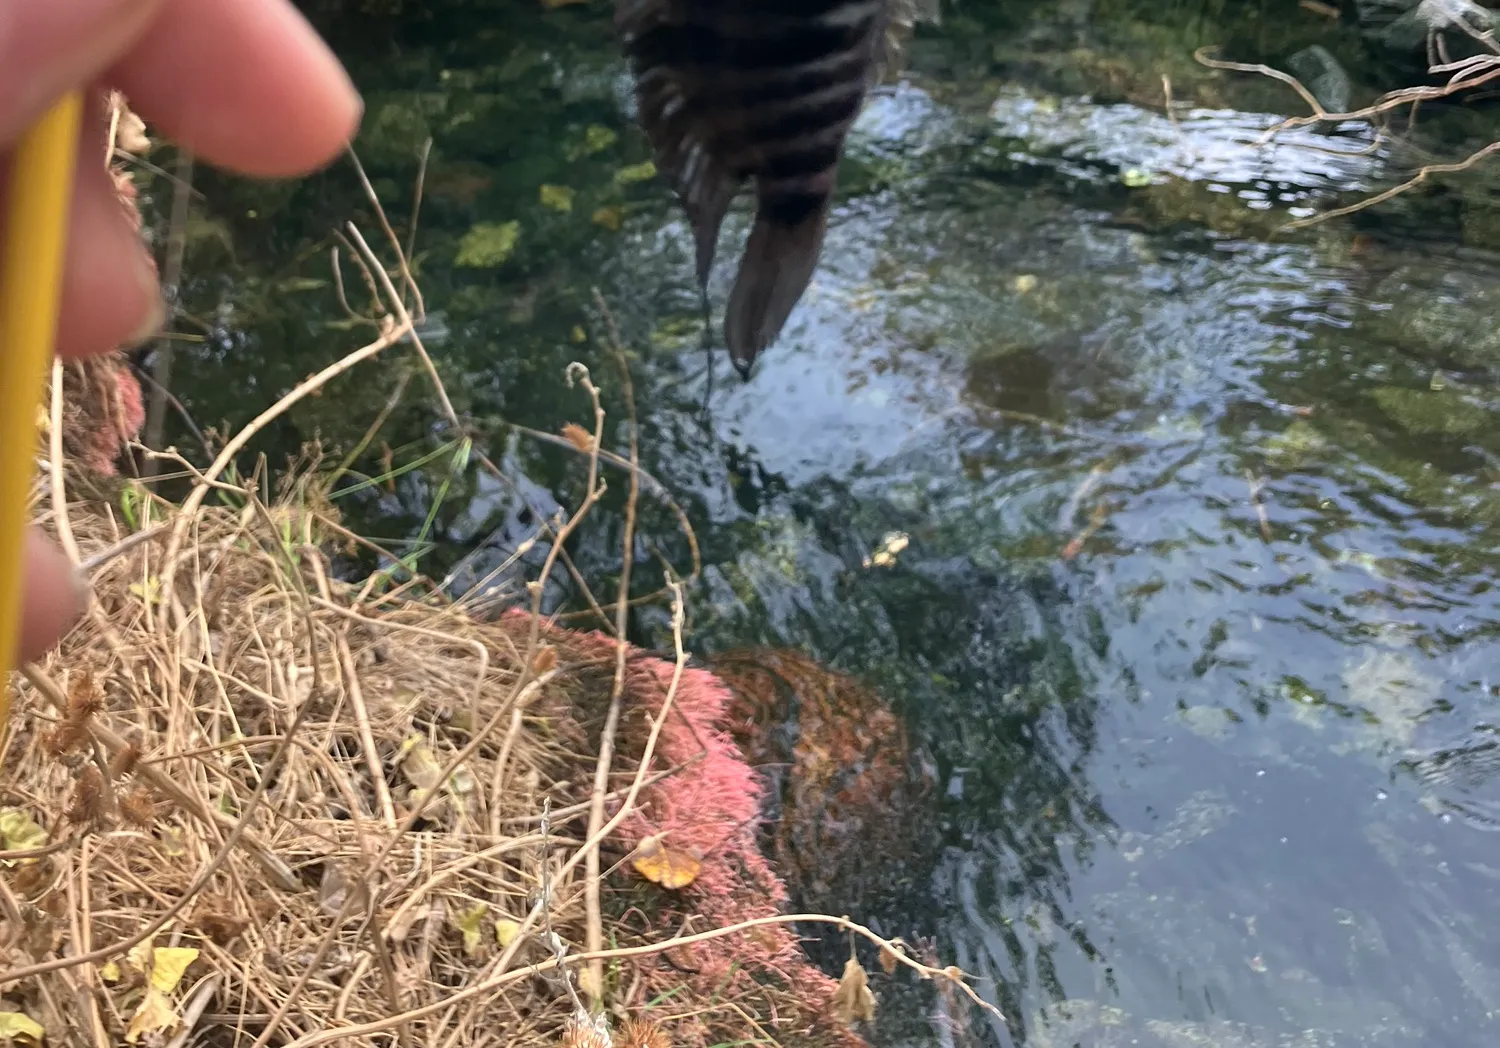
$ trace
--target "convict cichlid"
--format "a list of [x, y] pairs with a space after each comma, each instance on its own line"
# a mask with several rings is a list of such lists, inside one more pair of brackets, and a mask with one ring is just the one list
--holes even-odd
[[757, 356], [775, 340], [809, 284], [820, 255], [844, 142], [871, 88], [894, 61], [901, 42], [917, 20], [936, 20], [938, 0], [616, 0], [615, 22], [635, 80], [640, 122], [652, 144], [658, 168], [673, 185], [685, 210], [696, 241], [697, 277], [705, 295], [721, 224], [729, 206], [747, 181], [753, 181], [757, 204], [755, 220], [732, 291], [724, 322], [725, 339], [736, 369], [746, 378]]

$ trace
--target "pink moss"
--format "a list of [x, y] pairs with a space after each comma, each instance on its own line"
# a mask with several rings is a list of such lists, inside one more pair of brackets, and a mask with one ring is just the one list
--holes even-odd
[[80, 399], [71, 441], [75, 445], [72, 454], [83, 468], [99, 476], [115, 476], [118, 471], [117, 462], [127, 443], [138, 435], [145, 416], [143, 396], [140, 384], [122, 355], [115, 354], [90, 361], [83, 365], [86, 377], [70, 384], [71, 392]]
[[[666, 846], [700, 856], [703, 867], [693, 883], [680, 893], [680, 903], [665, 893], [664, 913], [672, 923], [661, 925], [665, 933], [691, 916], [694, 932], [785, 912], [787, 889], [756, 844], [756, 830], [761, 817], [765, 788], [726, 729], [733, 696], [721, 680], [706, 669], [688, 668], [683, 672], [673, 706], [658, 739], [651, 769], [682, 768], [678, 773], [644, 789], [637, 807], [620, 830], [626, 849], [645, 837], [663, 832]], [[761, 1021], [790, 1033], [812, 1034], [824, 1044], [864, 1045], [864, 1041], [839, 1023], [823, 1022], [838, 983], [811, 964], [789, 925], [776, 924], [672, 951], [672, 965], [662, 963], [644, 971], [646, 1000], [688, 983], [700, 997], [749, 998], [768, 982], [796, 1004], [795, 1026], [786, 1027], [793, 1017], [762, 1014]], [[622, 726], [632, 739], [644, 739], [670, 687], [675, 666], [666, 660], [632, 647], [628, 655], [626, 693], [631, 702]], [[604, 661], [612, 656], [615, 641], [601, 633], [571, 634], [572, 641]]]

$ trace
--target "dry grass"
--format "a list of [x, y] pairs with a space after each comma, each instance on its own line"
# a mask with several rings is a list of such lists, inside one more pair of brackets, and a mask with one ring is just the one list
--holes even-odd
[[[27, 667], [0, 751], [0, 1039], [39, 1023], [54, 1045], [398, 1045], [402, 1048], [553, 1044], [662, 1048], [665, 1044], [755, 1043], [848, 1041], [828, 1024], [821, 999], [791, 1034], [777, 1023], [806, 1003], [793, 977], [740, 983], [737, 993], [659, 993], [663, 956], [798, 922], [832, 923], [889, 951], [891, 962], [980, 1000], [958, 970], [930, 967], [846, 917], [765, 913], [711, 927], [663, 919], [692, 904], [619, 871], [636, 842], [622, 839], [630, 821], [673, 776], [695, 774], [690, 754], [670, 768], [656, 753], [686, 671], [683, 594], [699, 565], [687, 517], [635, 460], [603, 450], [604, 411], [586, 368], [568, 369], [593, 409], [593, 433], [533, 434], [587, 458], [586, 494], [573, 515], [542, 522], [533, 540], [549, 550], [538, 578], [564, 568], [583, 586], [563, 547], [604, 493], [606, 469], [628, 476], [632, 519], [638, 493], [664, 501], [684, 528], [694, 560], [685, 578], [668, 568], [657, 596], [672, 606], [676, 653], [663, 657], [631, 649], [623, 639], [627, 591], [603, 605], [582, 587], [604, 636], [561, 630], [540, 615], [541, 585], [456, 603], [429, 579], [335, 578], [330, 556], [366, 542], [343, 528], [324, 496], [342, 470], [324, 468], [316, 452], [283, 477], [234, 468], [258, 431], [333, 379], [404, 343], [428, 375], [435, 405], [455, 433], [466, 432], [414, 330], [422, 304], [399, 241], [381, 212], [382, 228], [399, 262], [387, 268], [353, 226], [343, 241], [363, 276], [374, 339], [298, 385], [222, 445], [210, 466], [151, 451], [154, 481], [186, 480], [189, 494], [175, 505], [134, 484], [105, 498], [71, 456], [77, 429], [117, 424], [108, 395], [79, 409], [80, 376], [55, 369], [48, 439], [37, 478], [37, 517], [92, 578], [96, 597], [86, 619], [43, 665]], [[602, 1003], [607, 1027], [594, 1028], [586, 1013]], [[473, 448], [477, 468], [497, 468]]]
[[[287, 503], [268, 508], [246, 496], [243, 509], [201, 508], [190, 523], [173, 572], [158, 543], [143, 543], [98, 570], [96, 611], [47, 665], [34, 670], [3, 759], [5, 800], [48, 829], [58, 849], [11, 871], [5, 988], [65, 1044], [114, 1044], [145, 997], [144, 980], [126, 963], [113, 986], [102, 980], [105, 961], [152, 935], [157, 946], [187, 944], [203, 952], [178, 997], [185, 1015], [197, 1008], [197, 1043], [286, 1043], [332, 1027], [373, 1022], [443, 1002], [455, 990], [524, 959], [525, 934], [502, 951], [496, 921], [535, 922], [543, 865], [580, 845], [557, 830], [545, 841], [538, 820], [544, 797], [563, 809], [552, 820], [560, 828], [587, 793], [564, 781], [578, 761], [566, 748], [573, 705], [567, 671], [528, 672], [526, 627], [513, 620], [484, 624], [435, 605], [361, 602], [361, 589], [330, 579], [312, 513]], [[496, 1000], [454, 1005], [395, 1026], [403, 1043], [480, 1043], [499, 1025], [520, 1041], [529, 1028], [556, 1028], [569, 1012], [565, 988], [542, 980]], [[576, 865], [553, 878], [552, 926], [569, 942], [582, 939]], [[85, 559], [119, 542], [103, 513], [89, 512], [71, 522]], [[349, 1043], [387, 1043], [373, 1034]]]

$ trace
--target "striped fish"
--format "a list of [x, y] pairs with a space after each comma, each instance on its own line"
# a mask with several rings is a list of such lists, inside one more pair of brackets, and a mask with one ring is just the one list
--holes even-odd
[[846, 137], [870, 89], [893, 62], [901, 42], [918, 19], [935, 20], [937, 0], [616, 0], [615, 22], [634, 75], [640, 122], [652, 143], [658, 169], [672, 182], [694, 232], [698, 280], [705, 294], [723, 217], [747, 181], [753, 181], [757, 202], [756, 216], [727, 308], [724, 336], [737, 371], [746, 379], [757, 356], [775, 340], [812, 278], [825, 236], [838, 165]]

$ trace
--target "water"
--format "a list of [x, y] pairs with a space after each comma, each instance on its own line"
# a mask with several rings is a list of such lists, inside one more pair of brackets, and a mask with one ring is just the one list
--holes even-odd
[[[918, 883], [899, 898], [845, 902], [891, 935], [932, 935], [1010, 1017], [978, 1037], [1031, 1046], [1465, 1046], [1484, 1042], [1500, 1013], [1497, 691], [1497, 365], [1500, 264], [1481, 247], [1488, 177], [1473, 177], [1432, 204], [1278, 237], [1281, 224], [1388, 184], [1390, 157], [1359, 126], [1256, 143], [1291, 104], [1204, 80], [1202, 108], [1090, 102], [996, 75], [958, 30], [917, 50], [918, 76], [877, 99], [858, 125], [840, 206], [814, 287], [748, 385], [735, 380], [721, 354], [709, 393], [686, 230], [660, 186], [616, 177], [644, 157], [600, 15], [521, 4], [482, 14], [438, 10], [431, 22], [345, 48], [372, 102], [365, 159], [397, 218], [408, 212], [416, 144], [436, 136], [418, 253], [440, 368], [513, 486], [468, 471], [450, 479], [424, 563], [479, 580], [558, 505], [576, 505], [583, 479], [577, 459], [505, 428], [587, 420], [587, 403], [561, 381], [568, 360], [586, 362], [624, 417], [589, 288], [598, 286], [631, 348], [645, 462], [690, 512], [706, 567], [691, 596], [694, 649], [789, 645], [873, 680], [911, 726], [936, 794], [919, 812], [931, 846], [891, 864]], [[346, 173], [269, 191], [216, 182], [194, 241], [192, 307], [218, 318], [209, 345], [180, 366], [183, 397], [202, 421], [232, 420], [353, 343], [326, 286], [326, 230], [350, 213], [373, 230]], [[331, 389], [269, 439], [282, 452], [313, 433], [351, 445], [389, 393], [396, 368]], [[417, 535], [451, 461], [445, 456], [384, 492], [346, 499], [345, 512], [396, 548]], [[618, 560], [620, 474], [611, 497], [572, 554], [603, 593]], [[515, 255], [494, 270], [453, 265], [475, 223], [518, 222]], [[887, 983], [886, 1040], [936, 1045], [921, 997]], [[386, 429], [399, 463], [443, 440], [418, 397]], [[668, 514], [648, 503], [637, 560], [688, 560]], [[663, 614], [646, 610], [634, 625], [643, 641], [665, 643]], [[891, 566], [864, 565], [891, 533], [908, 537]], [[574, 189], [569, 213], [541, 204], [543, 184]], [[1015, 45], [1061, 33], [1067, 6]], [[726, 246], [745, 234], [744, 214], [730, 220]]]

